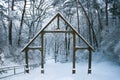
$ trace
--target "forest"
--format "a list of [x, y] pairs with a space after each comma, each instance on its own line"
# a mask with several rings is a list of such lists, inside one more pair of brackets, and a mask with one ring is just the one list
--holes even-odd
[[[48, 23], [49, 19], [53, 17], [56, 13], [58, 13], [62, 14], [65, 18], [78, 32], [79, 33], [92, 45], [94, 49], [93, 54], [93, 61], [97, 61], [98, 62], [106, 60], [116, 63], [120, 66], [120, 12], [120, 0], [0, 0], [0, 66], [4, 65], [4, 66], [9, 64], [10, 63], [24, 64], [25, 56], [25, 55], [21, 50], [41, 29], [43, 27]], [[72, 43], [72, 39], [70, 34], [66, 33], [66, 34], [61, 33], [57, 34], [49, 33], [51, 34], [46, 34], [44, 39], [45, 43], [44, 45], [45, 59], [51, 58], [55, 59], [56, 62], [63, 62], [63, 63], [72, 61], [71, 55], [72, 55], [71, 47]], [[41, 55], [40, 57], [39, 51], [30, 50], [29, 53], [29, 58], [30, 64], [36, 64], [36, 66], [40, 66], [40, 61]], [[83, 61], [87, 61], [87, 51], [77, 51], [76, 58], [77, 62]], [[49, 26], [50, 29], [56, 28], [57, 25], [54, 23], [58, 20], [54, 20], [56, 21], [50, 25]], [[32, 45], [39, 45], [40, 43], [39, 37]], [[81, 45], [84, 44], [78, 37], [77, 40], [77, 45]], [[66, 29], [64, 30], [69, 30], [69, 28], [61, 22], [62, 27]]]

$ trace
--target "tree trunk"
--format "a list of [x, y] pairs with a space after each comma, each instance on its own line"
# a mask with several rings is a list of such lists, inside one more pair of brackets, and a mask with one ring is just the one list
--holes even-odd
[[96, 35], [92, 24], [88, 15], [87, 14], [87, 13], [84, 8], [80, 1], [78, 0], [78, 2], [82, 9], [88, 22], [90, 29], [91, 27], [92, 34], [94, 38], [95, 39], [93, 39], [96, 44], [96, 47], [98, 47], [98, 44]]
[[9, 35], [8, 33], [9, 37], [9, 45], [12, 46], [12, 20], [10, 20], [9, 27]]
[[21, 38], [21, 34], [23, 26], [24, 17], [25, 13], [26, 3], [28, 1], [24, 0], [24, 9], [23, 9], [21, 21], [20, 26], [19, 34], [18, 37], [19, 35], [18, 40], [18, 46], [20, 46]]
[[100, 46], [101, 41], [101, 37], [102, 25], [100, 15], [99, 9], [98, 11], [97, 9], [98, 12], [97, 16], [98, 14], [98, 23], [99, 21], [98, 26], [98, 34], [99, 38], [98, 41], [99, 39], [98, 44], [99, 48]]
[[105, 0], [105, 5], [107, 6], [105, 6], [106, 18], [106, 26], [108, 26], [108, 9], [107, 11], [108, 7], [108, 0]]
[[[92, 46], [92, 40], [94, 37], [92, 35], [91, 27], [90, 26], [94, 27], [93, 26], [92, 21], [92, 16], [91, 18], [92, 15], [90, 9], [90, 5], [91, 7], [89, 0], [87, 0], [87, 6], [88, 12], [87, 16], [88, 16], [90, 22], [88, 24], [89, 28], [88, 29], [89, 37], [89, 41]], [[93, 38], [92, 39], [92, 37], [93, 37]]]
[[[67, 62], [68, 50], [68, 36], [66, 32], [65, 35], [65, 52], [66, 60]], [[67, 26], [66, 25], [66, 27], [67, 27]], [[67, 28], [66, 29], [67, 31]]]
[[[9, 37], [9, 45], [12, 46], [12, 25], [13, 27], [12, 22], [13, 24], [12, 19], [11, 17], [9, 24], [9, 35], [8, 33]], [[11, 12], [12, 11], [14, 10], [14, 0], [12, 0]], [[10, 3], [10, 2], [11, 1], [7, 2]], [[11, 15], [10, 14], [10, 16], [11, 16]]]
[[55, 64], [57, 61], [58, 53], [59, 49], [59, 45], [55, 40], [55, 54], [54, 52]]

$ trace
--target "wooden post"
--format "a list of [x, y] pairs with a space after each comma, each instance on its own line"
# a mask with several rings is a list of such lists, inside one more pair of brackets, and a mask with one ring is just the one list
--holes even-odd
[[89, 53], [88, 66], [88, 74], [91, 74], [91, 66], [92, 56], [92, 52], [90, 46], [89, 49]]
[[44, 45], [44, 33], [42, 31], [41, 36], [41, 73], [44, 73], [44, 47], [43, 49]]
[[28, 49], [26, 47], [25, 52], [25, 58], [26, 68], [25, 69], [26, 73], [29, 73], [29, 69], [28, 60]]
[[75, 67], [76, 65], [75, 66], [76, 61], [76, 57], [75, 50], [76, 52], [75, 48], [76, 42], [75, 32], [73, 32], [73, 67], [72, 74], [75, 74], [76, 72]]
[[57, 17], [57, 29], [60, 29], [59, 24], [59, 14]]

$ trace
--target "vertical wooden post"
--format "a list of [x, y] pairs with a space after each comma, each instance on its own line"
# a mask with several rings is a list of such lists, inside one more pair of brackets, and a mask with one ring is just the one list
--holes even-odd
[[88, 74], [91, 74], [91, 66], [92, 56], [92, 52], [90, 46], [89, 49], [89, 53], [88, 66]]
[[26, 73], [29, 73], [29, 69], [28, 58], [28, 49], [26, 47], [25, 52], [25, 58], [26, 68], [25, 69]]
[[60, 29], [59, 24], [59, 14], [57, 17], [57, 29]]
[[75, 52], [76, 52], [75, 48], [76, 42], [75, 32], [73, 32], [73, 67], [72, 74], [75, 74], [76, 73], [75, 66], [76, 68], [75, 62], [76, 64], [76, 56]]
[[41, 36], [41, 73], [44, 73], [44, 47], [43, 49], [44, 45], [44, 33], [42, 31]]

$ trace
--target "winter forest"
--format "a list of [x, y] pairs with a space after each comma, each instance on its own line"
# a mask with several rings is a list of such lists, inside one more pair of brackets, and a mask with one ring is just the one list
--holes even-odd
[[[118, 74], [120, 74], [120, 0], [0, 0], [0, 79], [5, 80], [14, 80], [18, 79], [19, 80], [37, 80], [42, 78], [39, 76], [39, 78], [35, 79], [36, 78], [29, 76], [33, 74], [27, 75], [27, 78], [24, 79], [25, 76], [23, 72], [22, 74], [16, 76], [4, 77], [7, 73], [7, 75], [12, 73], [8, 70], [14, 68], [14, 75], [16, 66], [22, 67], [26, 66], [25, 60], [26, 56], [24, 51], [21, 50], [29, 43], [31, 42], [36, 35], [42, 29], [48, 24], [51, 19], [52, 18], [58, 13], [60, 14], [70, 23], [77, 33], [81, 35], [85, 40], [94, 49], [92, 52], [92, 66], [94, 70], [95, 71], [92, 71], [92, 77], [94, 73], [98, 77], [95, 77], [91, 79], [87, 79], [81, 78], [80, 80], [112, 80], [110, 79], [117, 78], [114, 80], [119, 80]], [[73, 49], [74, 41], [73, 37], [71, 33], [67, 33], [71, 31], [71, 28], [61, 19], [55, 19], [46, 27], [45, 31], [49, 30], [51, 31], [47, 31], [52, 33], [46, 33], [44, 36], [43, 53], [44, 51], [44, 63], [46, 67], [48, 64], [48, 69], [51, 69], [51, 65], [53, 68], [53, 72], [52, 70], [48, 71], [49, 72], [54, 75], [56, 75], [54, 71], [54, 66], [63, 69], [63, 73], [61, 70], [60, 74], [64, 73], [64, 66], [70, 66], [69, 70], [70, 69], [71, 69], [73, 58], [73, 54], [74, 50]], [[42, 43], [41, 37], [39, 34], [34, 41], [30, 44], [31, 50], [28, 51], [28, 56], [29, 68], [32, 68], [31, 72], [35, 73], [36, 75], [40, 75], [42, 74], [40, 72], [36, 73], [38, 68], [40, 68], [42, 59], [41, 52], [40, 50], [34, 50], [35, 47], [31, 47], [31, 46], [35, 46], [38, 48]], [[83, 40], [81, 40], [77, 35], [75, 45], [77, 46], [84, 47], [80, 50], [76, 50], [75, 60], [77, 64], [78, 69], [79, 65], [83, 65], [84, 66], [80, 68], [84, 69], [83, 67], [87, 67], [88, 63], [88, 56], [89, 51], [85, 49], [83, 49], [87, 47]], [[79, 80], [79, 79], [78, 75], [83, 75], [82, 72], [80, 74], [79, 70], [78, 70], [77, 76], [73, 75], [69, 72], [72, 76], [72, 77], [67, 75], [67, 77], [62, 78], [62, 76], [60, 80]], [[45, 72], [47, 77], [45, 77], [45, 75], [43, 80], [58, 80], [57, 78], [53, 78], [54, 76], [51, 79], [50, 75], [47, 75], [47, 71], [47, 69]], [[102, 77], [109, 76], [110, 76], [115, 73], [115, 75], [115, 76], [108, 78], [103, 78], [99, 79], [100, 76], [96, 73], [102, 74]], [[107, 72], [111, 75], [105, 74], [106, 69], [105, 71], [104, 67], [107, 66], [106, 70], [107, 69], [111, 69]], [[64, 30], [63, 32], [57, 33], [52, 32], [53, 31], [60, 30]], [[105, 75], [100, 71], [96, 69], [96, 65], [98, 69], [103, 69]], [[98, 65], [95, 64], [103, 63], [101, 62], [106, 62], [98, 66]], [[20, 79], [19, 78], [24, 75], [24, 77]], [[59, 27], [57, 23], [61, 25]], [[83, 70], [83, 73], [85, 73], [85, 70]], [[87, 73], [87, 68], [86, 70], [86, 75]], [[27, 79], [28, 77], [32, 79]], [[113, 71], [114, 73], [110, 73]], [[65, 33], [64, 31], [68, 32]], [[18, 72], [22, 70], [18, 70], [19, 71]], [[109, 67], [112, 66], [114, 67]]]

